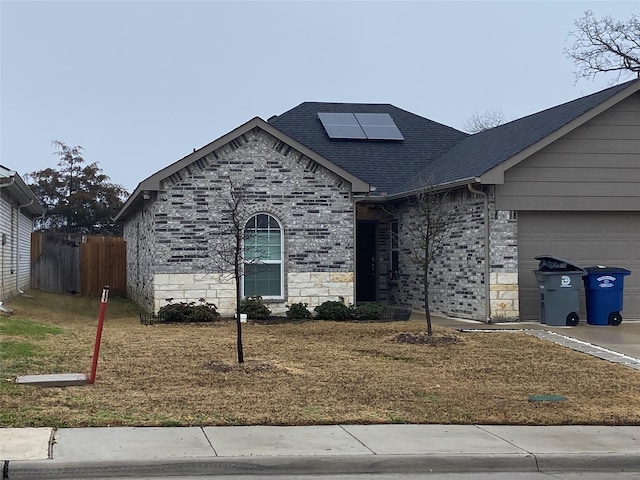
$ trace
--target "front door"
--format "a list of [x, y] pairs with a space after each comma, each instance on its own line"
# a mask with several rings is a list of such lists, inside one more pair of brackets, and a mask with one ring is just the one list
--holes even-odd
[[356, 302], [375, 302], [377, 298], [376, 293], [376, 273], [377, 269], [376, 254], [377, 235], [376, 234], [376, 223], [372, 222], [361, 221], [357, 222], [356, 233]]

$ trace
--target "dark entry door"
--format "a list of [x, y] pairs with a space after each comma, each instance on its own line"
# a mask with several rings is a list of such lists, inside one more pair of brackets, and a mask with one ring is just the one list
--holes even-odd
[[373, 222], [358, 222], [356, 229], [356, 302], [372, 302], [376, 301], [376, 273], [377, 269], [376, 260], [376, 224]]

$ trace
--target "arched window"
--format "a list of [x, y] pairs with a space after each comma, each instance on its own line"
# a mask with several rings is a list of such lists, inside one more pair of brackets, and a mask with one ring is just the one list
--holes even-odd
[[250, 218], [244, 227], [244, 262], [243, 293], [245, 297], [258, 295], [264, 298], [283, 298], [283, 292], [283, 240], [282, 229], [277, 219], [269, 214], [260, 213]]

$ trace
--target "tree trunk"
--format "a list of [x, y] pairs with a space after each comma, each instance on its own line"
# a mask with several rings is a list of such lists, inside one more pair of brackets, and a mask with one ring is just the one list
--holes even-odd
[[426, 264], [424, 274], [424, 283], [423, 287], [424, 291], [425, 313], [427, 326], [427, 336], [432, 336], [433, 331], [432, 330], [432, 326], [430, 310], [429, 303], [429, 293], [428, 270], [428, 265]]
[[236, 293], [236, 315], [237, 343], [237, 347], [238, 363], [240, 364], [244, 363], [242, 336], [242, 324], [240, 320], [241, 292], [241, 287], [240, 283], [241, 279], [240, 263], [241, 259], [238, 254], [239, 250], [238, 244], [236, 246], [236, 253], [234, 270]]
[[243, 346], [242, 339], [242, 324], [240, 320], [240, 311], [241, 299], [240, 292], [239, 277], [236, 281], [236, 289], [237, 293], [236, 298], [236, 306], [237, 304], [236, 313], [237, 339], [237, 345], [238, 363], [244, 363]]

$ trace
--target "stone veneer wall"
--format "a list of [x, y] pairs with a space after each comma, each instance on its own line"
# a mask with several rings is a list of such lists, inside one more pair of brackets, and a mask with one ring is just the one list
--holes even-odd
[[[232, 315], [235, 310], [235, 288], [233, 278], [228, 275], [218, 273], [198, 274], [200, 273], [168, 274], [154, 275], [155, 295], [155, 302], [153, 310], [157, 312], [160, 308], [170, 302], [181, 302], [198, 301], [201, 297], [216, 305], [221, 313], [228, 316]], [[337, 300], [342, 296], [347, 301], [352, 301], [353, 295], [353, 274], [349, 272], [305, 272], [287, 274], [288, 296], [287, 303], [306, 303], [311, 306], [316, 306], [328, 299]], [[273, 302], [268, 305], [274, 315], [283, 315], [286, 311], [287, 305], [283, 302]]]
[[233, 280], [228, 274], [222, 275], [220, 254], [229, 238], [230, 219], [223, 201], [230, 199], [229, 188], [245, 190], [242, 205], [243, 223], [256, 213], [269, 213], [280, 221], [284, 231], [284, 298], [269, 305], [274, 313], [284, 311], [288, 303], [306, 300], [312, 307], [326, 300], [338, 300], [342, 295], [347, 303], [353, 302], [353, 233], [354, 215], [349, 183], [260, 129], [254, 129], [164, 180], [154, 202], [125, 225], [125, 237], [132, 250], [127, 253], [144, 257], [137, 260], [130, 259], [132, 270], [127, 279], [131, 289], [132, 298], [145, 307], [157, 311], [170, 297], [180, 301], [197, 301], [201, 298], [215, 302], [223, 315], [233, 315]]
[[490, 235], [491, 255], [490, 278], [490, 300], [492, 321], [514, 321], [519, 319], [518, 266], [517, 231], [517, 221], [514, 213], [507, 211], [496, 211], [492, 202], [490, 208], [490, 224], [491, 228]]

